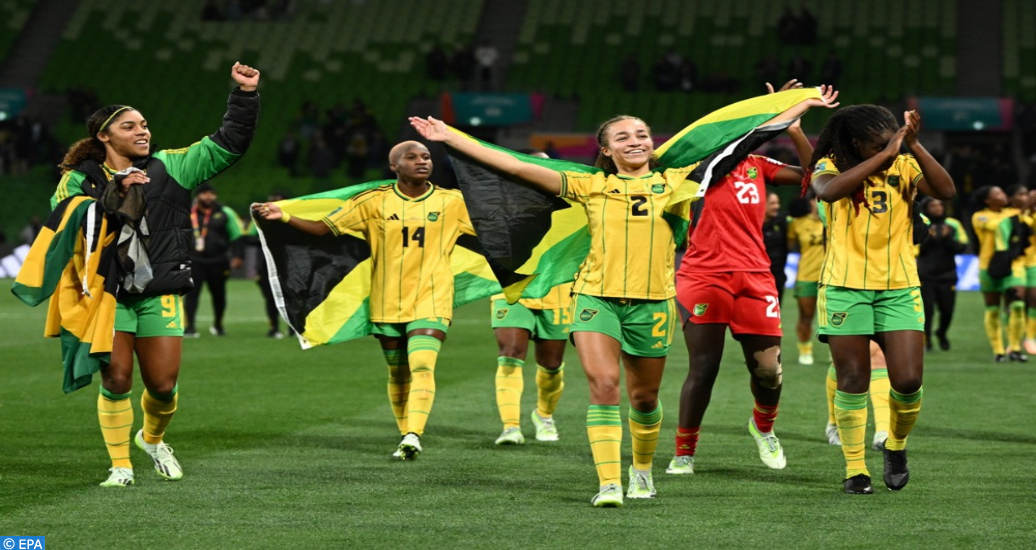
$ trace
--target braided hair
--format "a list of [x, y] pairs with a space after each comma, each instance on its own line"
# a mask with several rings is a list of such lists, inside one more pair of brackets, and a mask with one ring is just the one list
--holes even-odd
[[[626, 120], [633, 120], [644, 121], [638, 117], [627, 115], [618, 115], [602, 123], [596, 133], [596, 139], [598, 147], [598, 154], [594, 166], [603, 170], [610, 175], [617, 174], [618, 170], [612, 157], [607, 156], [600, 152], [600, 148], [607, 146], [607, 130], [612, 124]], [[654, 154], [649, 160], [649, 168], [653, 169], [659, 167], [660, 163]], [[650, 127], [644, 122], [650, 135]]]
[[[809, 188], [812, 178], [813, 168], [820, 159], [831, 156], [839, 172], [844, 172], [864, 161], [853, 140], [859, 142], [874, 137], [886, 131], [897, 132], [900, 126], [893, 114], [885, 107], [867, 104], [844, 107], [835, 112], [824, 125], [809, 163], [805, 170], [802, 186], [803, 195]], [[860, 203], [866, 205], [866, 200], [862, 186], [852, 196], [852, 200], [858, 211]]]
[[91, 159], [103, 164], [106, 157], [106, 150], [103, 142], [98, 139], [97, 135], [105, 131], [121, 117], [122, 113], [134, 110], [133, 108], [125, 105], [110, 105], [95, 111], [87, 120], [86, 124], [88, 137], [80, 140], [72, 144], [59, 165], [62, 173], [68, 172], [85, 160]]

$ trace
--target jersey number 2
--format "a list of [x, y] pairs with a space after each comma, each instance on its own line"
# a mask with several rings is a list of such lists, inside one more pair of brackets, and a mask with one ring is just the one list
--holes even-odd
[[409, 247], [411, 241], [416, 242], [416, 246], [422, 248], [424, 247], [424, 227], [421, 227], [414, 229], [408, 233], [408, 227], [402, 227], [403, 247]]
[[643, 205], [647, 203], [648, 199], [644, 196], [631, 196], [630, 198], [633, 202], [631, 206], [631, 214], [634, 216], [648, 216], [648, 211], [643, 208]]
[[776, 296], [765, 296], [766, 300], [768, 304], [766, 311], [766, 316], [772, 318], [780, 318], [779, 306], [779, 302]]

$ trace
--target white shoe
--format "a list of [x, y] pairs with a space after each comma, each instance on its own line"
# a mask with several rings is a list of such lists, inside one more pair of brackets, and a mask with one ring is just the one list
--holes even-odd
[[594, 496], [591, 502], [594, 507], [623, 507], [623, 494], [621, 485], [615, 484], [609, 484], [601, 487], [598, 494]]
[[691, 455], [684, 455], [682, 456], [674, 456], [666, 470], [667, 474], [694, 474], [694, 457]]
[[420, 436], [413, 432], [408, 432], [403, 438], [398, 448], [397, 452], [402, 460], [414, 460], [423, 450], [420, 441]]
[[126, 487], [134, 484], [134, 474], [131, 468], [114, 467], [109, 469], [110, 475], [107, 480], [98, 484], [103, 487]]
[[657, 493], [654, 487], [651, 471], [644, 472], [637, 470], [632, 466], [629, 467], [629, 486], [625, 497], [637, 499], [654, 498]]
[[837, 425], [833, 423], [828, 423], [825, 431], [827, 438], [829, 444], [834, 445], [840, 446], [841, 443], [838, 431]]
[[800, 354], [798, 357], [798, 363], [801, 365], [814, 365], [814, 359], [812, 354]]
[[535, 409], [531, 415], [532, 421], [536, 431], [536, 440], [541, 441], [559, 441], [559, 436], [558, 431], [555, 423], [552, 417], [546, 418], [541, 417]]
[[749, 421], [748, 426], [749, 432], [756, 441], [760, 458], [767, 467], [774, 469], [783, 469], [786, 465], [786, 459], [778, 439], [772, 431], [765, 433], [760, 432], [756, 426], [753, 418]]
[[156, 472], [165, 479], [174, 481], [182, 478], [183, 474], [181, 466], [173, 455], [173, 449], [163, 442], [156, 444], [150, 444], [144, 441], [143, 436], [143, 429], [136, 434], [135, 441], [137, 447], [144, 451], [151, 457], [154, 462]]
[[525, 440], [520, 428], [516, 427], [512, 427], [504, 430], [498, 438], [496, 439], [495, 444], [499, 446], [504, 445], [517, 445], [524, 444]]
[[880, 451], [884, 449], [885, 441], [888, 439], [889, 435], [887, 431], [880, 431], [875, 433], [873, 438], [872, 445], [872, 449]]

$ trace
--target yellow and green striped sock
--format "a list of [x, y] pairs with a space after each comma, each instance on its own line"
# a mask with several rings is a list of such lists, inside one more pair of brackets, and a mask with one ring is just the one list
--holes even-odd
[[1008, 324], [1008, 349], [1015, 351], [1022, 351], [1022, 339], [1025, 329], [1025, 302], [1016, 300], [1011, 302]]
[[889, 394], [891, 387], [887, 369], [873, 369], [871, 373], [870, 389], [869, 393], [874, 415], [875, 432], [888, 432], [890, 423]]
[[836, 391], [834, 406], [839, 435], [842, 445], [842, 449], [846, 462], [846, 479], [861, 474], [870, 475], [865, 463], [865, 441], [867, 418], [867, 393], [853, 394], [840, 391]]
[[833, 363], [828, 370], [828, 375], [826, 381], [826, 391], [829, 416], [828, 423], [832, 425], [836, 423], [834, 408], [834, 402], [837, 389], [837, 384], [836, 371]]
[[797, 342], [799, 356], [800, 355], [812, 355], [813, 345], [812, 341], [807, 341], [805, 342]]
[[169, 394], [157, 395], [151, 393], [145, 388], [141, 400], [141, 405], [144, 415], [143, 438], [146, 443], [153, 444], [161, 443], [166, 429], [173, 415], [177, 411], [178, 397], [178, 386], [175, 386]]
[[633, 464], [634, 468], [641, 471], [650, 471], [658, 441], [663, 415], [662, 405], [659, 401], [654, 411], [645, 413], [630, 408], [628, 415], [632, 442]]
[[500, 417], [504, 429], [520, 427], [521, 399], [524, 387], [523, 378], [523, 371], [524, 361], [513, 357], [501, 356], [497, 358], [498, 366], [495, 379], [496, 401]]
[[1026, 338], [1031, 339], [1036, 339], [1036, 308], [1027, 308], [1026, 334]]
[[387, 391], [392, 411], [401, 435], [405, 435], [407, 431], [407, 408], [412, 376], [407, 376], [404, 381], [399, 381], [399, 373], [403, 370], [409, 368], [406, 350], [400, 349], [388, 350], [382, 349], [389, 373], [387, 385]]
[[102, 387], [98, 399], [98, 416], [103, 438], [112, 463], [112, 467], [132, 469], [129, 453], [129, 446], [133, 423], [133, 412], [131, 400], [131, 393], [117, 394], [112, 393]]
[[435, 390], [434, 370], [437, 358], [442, 342], [435, 337], [423, 335], [418, 335], [408, 338], [408, 354], [412, 377], [407, 410], [407, 432], [412, 432], [422, 436], [434, 402]]
[[890, 416], [891, 420], [889, 438], [886, 442], [886, 449], [897, 451], [905, 449], [907, 438], [914, 426], [922, 404], [923, 388], [913, 393], [904, 395], [893, 390], [890, 391]]
[[589, 405], [587, 416], [587, 431], [595, 464], [599, 479], [600, 486], [611, 484], [621, 485], [621, 454], [622, 428], [620, 410], [619, 405]]
[[1001, 321], [998, 306], [987, 306], [985, 310], [984, 319], [984, 327], [994, 355], [1002, 355], [1005, 353], [1001, 329]]
[[536, 383], [537, 387], [537, 412], [541, 418], [550, 418], [555, 410], [564, 389], [564, 362], [555, 370], [548, 369], [540, 365], [537, 365]]

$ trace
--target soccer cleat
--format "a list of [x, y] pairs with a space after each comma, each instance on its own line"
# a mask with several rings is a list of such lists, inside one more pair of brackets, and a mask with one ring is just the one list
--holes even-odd
[[183, 475], [181, 466], [173, 455], [173, 449], [163, 442], [156, 444], [151, 444], [144, 441], [143, 436], [143, 430], [139, 430], [135, 438], [135, 442], [138, 448], [145, 451], [154, 461], [156, 472], [165, 479], [173, 481], [181, 479]]
[[907, 464], [906, 450], [895, 451], [889, 450], [884, 444], [882, 447], [884, 462], [884, 481], [889, 490], [898, 491], [907, 485], [910, 476]]
[[192, 328], [188, 328], [184, 330], [183, 338], [199, 338], [199, 333], [194, 329]]
[[806, 366], [814, 364], [814, 359], [812, 354], [800, 354], [798, 357], [798, 363], [801, 365], [806, 365]]
[[280, 339], [284, 339], [284, 334], [278, 330], [276, 329], [270, 329], [267, 334], [268, 339], [269, 338]]
[[765, 434], [759, 431], [756, 426], [753, 417], [748, 424], [748, 428], [750, 433], [757, 443], [760, 458], [767, 467], [774, 469], [783, 469], [786, 465], [786, 459], [782, 448], [778, 439], [772, 431]]
[[1013, 351], [1008, 352], [1008, 358], [1010, 362], [1023, 362], [1021, 363], [1027, 362], [1028, 358], [1027, 355], [1015, 350], [1011, 350]]
[[222, 327], [210, 326], [210, 327], [209, 331], [211, 335], [219, 337], [225, 336], [225, 332], [223, 328]]
[[1005, 355], [1003, 354], [995, 354], [994, 357], [994, 363], [1006, 363], [1007, 359]]
[[555, 423], [552, 417], [545, 418], [541, 417], [535, 409], [531, 414], [532, 422], [536, 431], [536, 440], [541, 441], [559, 441], [559, 436], [558, 431]]
[[[949, 351], [951, 348], [950, 343], [946, 335], [937, 333], [936, 336], [939, 342], [939, 346], [941, 350], [945, 351]], [[1031, 340], [1026, 340], [1025, 349], [1030, 354], [1036, 353], [1036, 340], [1030, 339]], [[1029, 342], [1033, 343], [1031, 349]]]
[[525, 439], [520, 428], [515, 427], [505, 429], [497, 439], [496, 438], [495, 444], [499, 446], [502, 445], [519, 445], [524, 443]]
[[609, 484], [601, 487], [599, 492], [591, 501], [592, 505], [599, 508], [606, 507], [623, 507], [623, 496], [622, 487], [617, 484]]
[[693, 455], [680, 455], [674, 457], [669, 464], [666, 470], [667, 474], [694, 474], [694, 459]]
[[401, 460], [412, 460], [416, 459], [417, 455], [423, 451], [420, 441], [420, 436], [413, 432], [408, 432], [402, 439], [397, 451]]
[[126, 487], [134, 484], [134, 474], [131, 468], [114, 467], [109, 469], [110, 475], [107, 480], [98, 484], [103, 487]]
[[631, 465], [628, 474], [629, 472], [629, 486], [625, 497], [638, 499], [647, 498], [654, 498], [657, 493], [654, 487], [651, 471], [643, 472], [637, 470]]
[[871, 478], [865, 474], [858, 474], [844, 480], [843, 484], [845, 494], [873, 494], [873, 489], [871, 483]]
[[834, 423], [828, 423], [826, 427], [826, 433], [827, 439], [829, 444], [834, 445], [841, 445], [840, 437], [838, 431], [837, 425]]
[[888, 431], [879, 431], [875, 432], [872, 443], [872, 448], [879, 451], [883, 449], [885, 441], [888, 439]]

